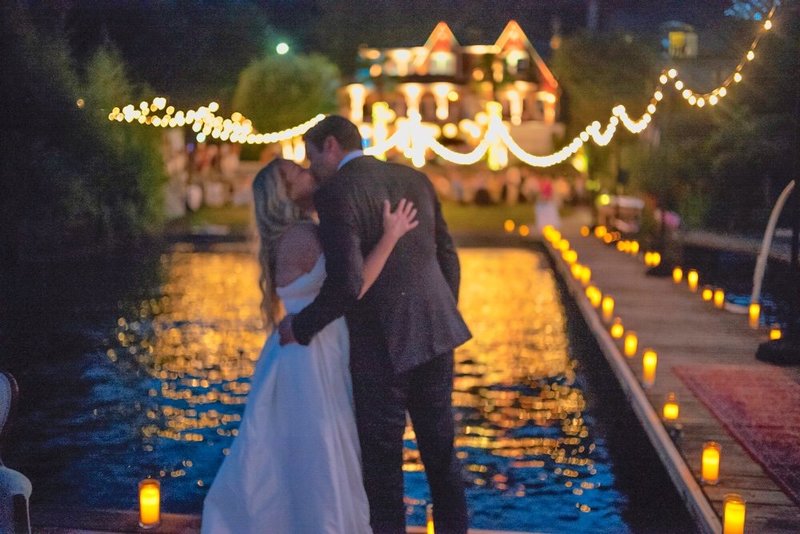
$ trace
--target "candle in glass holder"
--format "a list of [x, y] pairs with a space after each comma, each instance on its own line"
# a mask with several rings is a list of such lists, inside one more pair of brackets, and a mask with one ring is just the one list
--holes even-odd
[[779, 325], [772, 325], [771, 329], [770, 327], [769, 338], [771, 340], [778, 340], [782, 338], [782, 331]]
[[643, 386], [647, 387], [651, 387], [655, 382], [657, 363], [657, 353], [651, 349], [647, 349], [643, 352], [642, 363]]
[[711, 485], [716, 485], [719, 481], [719, 474], [721, 454], [721, 447], [718, 442], [710, 441], [704, 444], [702, 455], [701, 468], [701, 479], [704, 484]]
[[613, 317], [614, 308], [615, 304], [613, 297], [607, 295], [602, 298], [601, 306], [602, 312], [602, 317], [605, 322], [610, 322]]
[[743, 534], [746, 517], [746, 506], [745, 502], [741, 496], [737, 494], [726, 494], [724, 499], [723, 512], [723, 534]]
[[638, 338], [636, 332], [632, 331], [628, 331], [625, 337], [624, 342], [624, 354], [628, 357], [632, 357], [636, 355], [638, 347]]
[[703, 300], [704, 301], [709, 302], [713, 300], [714, 292], [712, 288], [708, 286], [704, 286], [701, 292], [701, 296]]
[[662, 413], [663, 418], [665, 422], [670, 423], [675, 423], [679, 416], [679, 404], [676, 396], [674, 392], [670, 392], [667, 397], [663, 406]]
[[661, 261], [661, 254], [658, 252], [653, 252], [651, 258], [651, 262], [653, 267], [657, 267], [660, 265]]
[[596, 227], [595, 228], [594, 233], [597, 238], [601, 239], [607, 234], [607, 230], [605, 226], [600, 225]]
[[590, 285], [585, 291], [587, 297], [594, 308], [598, 308], [602, 300], [602, 293], [596, 286]]
[[724, 290], [720, 289], [716, 289], [713, 296], [714, 306], [718, 309], [724, 309], [725, 305], [725, 295]]
[[678, 267], [674, 267], [672, 274], [673, 280], [676, 284], [682, 283], [681, 282], [683, 278], [683, 272], [682, 268]]
[[690, 269], [687, 275], [687, 281], [690, 291], [696, 292], [698, 286], [699, 278], [698, 272], [694, 269]]
[[589, 236], [590, 232], [590, 228], [589, 227], [584, 225], [580, 229], [580, 235], [584, 237], [585, 237]]
[[140, 515], [139, 523], [140, 527], [147, 529], [157, 527], [160, 522], [160, 484], [158, 480], [150, 479], [145, 479], [139, 482], [139, 493]]
[[426, 507], [426, 534], [433, 534], [435, 533], [433, 516], [432, 505], [429, 503]]
[[583, 286], [585, 287], [589, 285], [591, 278], [591, 270], [588, 266], [584, 266], [581, 272], [581, 281]]
[[613, 339], [619, 339], [623, 337], [624, 331], [624, 327], [620, 318], [615, 318], [610, 328], [610, 333]]
[[758, 329], [761, 309], [759, 303], [751, 303], [749, 306], [749, 314], [748, 312], [749, 320], [749, 324], [750, 328], [754, 329]]

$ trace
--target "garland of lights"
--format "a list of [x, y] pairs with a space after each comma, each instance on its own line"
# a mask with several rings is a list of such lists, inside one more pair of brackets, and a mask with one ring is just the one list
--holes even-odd
[[[773, 5], [759, 31], [746, 53], [729, 76], [719, 86], [708, 92], [701, 92], [688, 88], [675, 68], [665, 69], [659, 77], [659, 84], [655, 90], [643, 115], [637, 120], [632, 119], [623, 105], [615, 106], [603, 132], [601, 123], [596, 121], [589, 125], [566, 146], [549, 155], [536, 155], [528, 153], [512, 138], [506, 125], [496, 110], [489, 119], [483, 137], [471, 152], [461, 153], [448, 148], [436, 139], [436, 130], [422, 123], [419, 113], [396, 123], [396, 131], [388, 138], [364, 151], [368, 154], [379, 156], [392, 149], [398, 149], [418, 167], [424, 166], [426, 149], [449, 162], [460, 165], [475, 164], [487, 155], [502, 167], [509, 151], [522, 162], [533, 167], [548, 167], [565, 161], [579, 151], [590, 139], [599, 146], [606, 146], [613, 138], [620, 123], [633, 134], [640, 134], [648, 127], [664, 96], [664, 87], [671, 83], [691, 107], [703, 108], [706, 104], [713, 106], [728, 94], [728, 87], [743, 80], [742, 72], [747, 64], [755, 59], [755, 51], [765, 33], [773, 28], [773, 18], [777, 7]], [[265, 144], [290, 141], [304, 134], [324, 118], [322, 114], [289, 129], [267, 133], [255, 133], [251, 121], [238, 112], [225, 119], [215, 114], [220, 106], [215, 102], [185, 112], [166, 105], [166, 98], [157, 97], [150, 103], [142, 101], [137, 109], [131, 103], [123, 108], [115, 107], [107, 118], [111, 121], [146, 124], [157, 127], [180, 127], [191, 124], [198, 142], [204, 142], [208, 137], [236, 143]], [[491, 102], [487, 109], [498, 103]], [[154, 114], [164, 110], [164, 115]]]

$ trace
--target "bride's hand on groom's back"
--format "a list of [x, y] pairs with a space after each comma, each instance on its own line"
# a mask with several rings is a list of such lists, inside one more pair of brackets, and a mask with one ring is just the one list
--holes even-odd
[[409, 231], [418, 226], [419, 222], [416, 218], [417, 210], [412, 202], [403, 198], [399, 202], [395, 211], [391, 212], [391, 206], [389, 200], [384, 200], [383, 205], [383, 228], [384, 234], [395, 242]]

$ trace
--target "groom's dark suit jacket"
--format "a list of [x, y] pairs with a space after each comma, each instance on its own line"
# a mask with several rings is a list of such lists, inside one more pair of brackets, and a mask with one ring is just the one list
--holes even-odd
[[[300, 344], [308, 344], [311, 338], [331, 321], [345, 313], [351, 336], [351, 367], [354, 372], [369, 359], [388, 354], [395, 373], [405, 372], [455, 348], [469, 339], [471, 335], [456, 307], [460, 277], [459, 261], [432, 185], [425, 175], [406, 166], [383, 162], [367, 155], [349, 161], [315, 193], [314, 199], [320, 220], [320, 236], [326, 259], [327, 277], [317, 298], [293, 319], [293, 333]], [[363, 260], [380, 240], [383, 232], [382, 212], [384, 199], [390, 200], [393, 210], [402, 197], [412, 201], [417, 209], [419, 225], [400, 239], [376, 282], [362, 299], [358, 300], [362, 279]]]

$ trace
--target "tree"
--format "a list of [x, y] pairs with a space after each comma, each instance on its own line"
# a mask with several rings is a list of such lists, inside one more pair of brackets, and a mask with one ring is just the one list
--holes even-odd
[[[632, 117], [638, 117], [644, 112], [653, 89], [653, 80], [657, 78], [655, 51], [632, 37], [616, 34], [593, 35], [584, 33], [578, 33], [564, 39], [560, 48], [556, 50], [552, 62], [553, 70], [565, 93], [565, 111], [567, 127], [567, 139], [571, 139], [595, 120], [605, 125], [616, 105], [623, 104]], [[606, 176], [608, 182], [614, 181], [616, 170], [610, 162], [615, 158], [619, 166], [622, 152], [627, 153], [640, 142], [631, 135], [626, 135], [624, 128], [619, 127], [614, 143], [619, 143], [606, 148], [590, 143], [586, 145], [592, 173]], [[618, 152], [612, 156], [611, 149]]]
[[159, 185], [163, 177], [163, 167], [158, 159], [157, 138], [139, 139], [135, 136], [152, 134], [119, 132], [97, 108], [117, 97], [132, 97], [135, 93], [122, 75], [121, 60], [109, 52], [100, 52], [87, 68], [89, 82], [84, 84], [76, 71], [66, 39], [56, 31], [42, 34], [33, 26], [24, 10], [3, 4], [0, 20], [3, 49], [3, 74], [14, 83], [3, 83], [0, 95], [4, 105], [0, 111], [4, 147], [8, 147], [1, 162], [4, 194], [0, 198], [0, 244], [4, 257], [12, 259], [31, 254], [49, 256], [65, 248], [119, 243], [122, 238], [136, 238], [157, 225], [159, 212]]
[[262, 133], [284, 129], [297, 125], [320, 113], [330, 113], [337, 109], [336, 91], [339, 85], [338, 69], [331, 62], [321, 55], [268, 55], [252, 62], [240, 75], [233, 100], [233, 108], [251, 119], [255, 128]]

